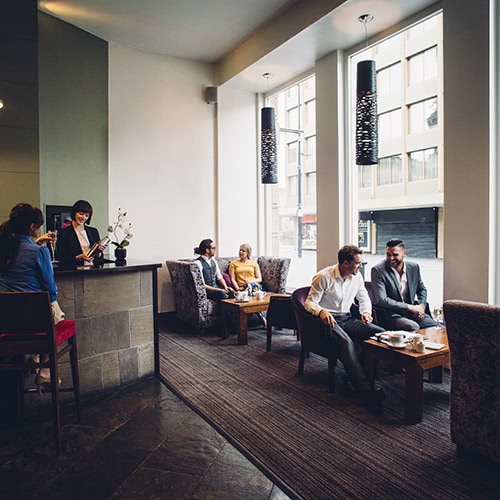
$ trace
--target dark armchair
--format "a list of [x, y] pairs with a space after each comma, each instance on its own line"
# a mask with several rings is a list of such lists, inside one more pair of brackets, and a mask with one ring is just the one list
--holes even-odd
[[327, 358], [328, 362], [329, 392], [335, 392], [335, 368], [337, 364], [337, 353], [333, 342], [331, 341], [330, 330], [318, 317], [311, 314], [304, 308], [304, 304], [309, 292], [310, 286], [295, 289], [292, 295], [292, 302], [295, 312], [301, 347], [298, 373], [303, 374], [305, 357], [311, 352]]
[[284, 328], [293, 329], [295, 334], [297, 333], [297, 323], [290, 295], [272, 295], [270, 299], [269, 305], [266, 316], [267, 322], [267, 351], [271, 351], [272, 336], [273, 328]]
[[497, 366], [500, 355], [500, 306], [455, 300], [449, 300], [444, 303], [443, 308], [449, 342], [451, 362], [451, 391], [450, 412], [451, 438], [457, 446], [457, 454], [459, 458], [483, 456], [500, 463], [500, 434], [499, 430], [500, 414], [500, 371]]

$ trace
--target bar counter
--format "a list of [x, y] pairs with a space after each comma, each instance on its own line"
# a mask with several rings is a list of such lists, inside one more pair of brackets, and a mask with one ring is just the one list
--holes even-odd
[[[76, 321], [80, 380], [82, 394], [94, 393], [136, 381], [144, 377], [154, 374], [158, 367], [157, 296], [157, 271], [161, 264], [127, 260], [126, 265], [118, 266], [111, 260], [98, 267], [66, 268], [54, 264], [55, 277], [58, 288], [58, 301], [67, 318]], [[65, 362], [60, 365], [60, 372], [63, 386], [71, 381], [69, 362]]]

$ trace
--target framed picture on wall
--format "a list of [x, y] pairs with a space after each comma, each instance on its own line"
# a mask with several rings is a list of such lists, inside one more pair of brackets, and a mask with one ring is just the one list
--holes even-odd
[[58, 230], [58, 231], [70, 224], [71, 224], [71, 206], [55, 205], [45, 205], [45, 223], [47, 231]]

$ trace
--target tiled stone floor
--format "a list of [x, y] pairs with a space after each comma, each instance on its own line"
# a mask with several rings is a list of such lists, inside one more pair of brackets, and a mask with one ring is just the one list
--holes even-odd
[[155, 378], [150, 378], [100, 398], [84, 401], [81, 423], [77, 425], [72, 406], [72, 394], [64, 394], [62, 424], [63, 453], [60, 458], [55, 458], [48, 394], [31, 394], [24, 396], [27, 404], [24, 425], [0, 429], [0, 499], [109, 499], [257, 499], [281, 500], [289, 498], [224, 438]]

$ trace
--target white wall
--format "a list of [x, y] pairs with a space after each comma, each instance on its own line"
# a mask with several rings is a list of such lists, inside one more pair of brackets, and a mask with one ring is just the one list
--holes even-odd
[[109, 222], [115, 220], [118, 207], [127, 211], [132, 222], [134, 237], [128, 249], [128, 258], [161, 263], [163, 267], [159, 274], [159, 312], [174, 310], [173, 296], [165, 265], [166, 259], [187, 258], [193, 256], [193, 249], [201, 239], [215, 234], [216, 220], [214, 126], [215, 107], [204, 102], [204, 88], [213, 85], [211, 66], [139, 51], [121, 46], [109, 44]]
[[260, 187], [257, 172], [257, 115], [255, 94], [228, 88], [218, 88], [218, 104], [207, 104], [204, 99], [205, 87], [213, 85], [211, 65], [151, 54], [110, 43], [109, 56], [109, 217], [112, 223], [119, 207], [127, 211], [134, 236], [128, 250], [129, 259], [159, 262], [164, 266], [159, 273], [159, 311], [164, 312], [174, 310], [173, 294], [165, 262], [169, 259], [193, 257], [193, 248], [204, 238], [215, 239], [218, 255], [237, 255], [240, 243], [247, 242], [259, 253], [257, 211]]
[[218, 155], [218, 184], [219, 201], [217, 241], [219, 255], [232, 256], [238, 255], [239, 244], [249, 243], [255, 255], [265, 253], [258, 240], [258, 194], [261, 190], [257, 166], [257, 142], [256, 95], [252, 93], [221, 87], [219, 91], [217, 127]]

